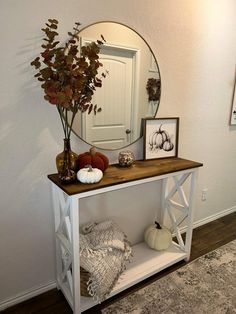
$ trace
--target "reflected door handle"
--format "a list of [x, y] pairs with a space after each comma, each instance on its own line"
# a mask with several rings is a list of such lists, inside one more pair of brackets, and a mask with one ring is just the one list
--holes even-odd
[[130, 134], [131, 132], [131, 130], [130, 129], [126, 129], [125, 133], [126, 131], [126, 134]]

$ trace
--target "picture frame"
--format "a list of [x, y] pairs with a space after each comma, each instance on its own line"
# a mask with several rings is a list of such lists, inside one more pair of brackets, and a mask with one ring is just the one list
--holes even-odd
[[143, 138], [144, 146], [143, 152], [144, 160], [177, 157], [178, 155], [178, 149], [179, 127], [179, 117], [169, 117], [167, 118], [145, 118], [143, 124]]
[[156, 61], [152, 53], [151, 54], [150, 59], [150, 63], [149, 72], [157, 73], [158, 71], [158, 69]]
[[236, 71], [235, 74], [234, 86], [233, 90], [232, 105], [231, 110], [230, 121], [230, 125], [236, 125]]

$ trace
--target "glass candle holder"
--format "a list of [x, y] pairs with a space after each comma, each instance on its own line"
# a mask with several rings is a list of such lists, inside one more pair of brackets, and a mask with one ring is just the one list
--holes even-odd
[[119, 165], [122, 167], [129, 167], [133, 164], [134, 160], [134, 156], [133, 152], [129, 151], [121, 151], [119, 154], [118, 159]]

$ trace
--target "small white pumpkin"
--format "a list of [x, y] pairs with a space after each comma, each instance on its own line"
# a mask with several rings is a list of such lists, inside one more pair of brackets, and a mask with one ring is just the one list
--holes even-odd
[[77, 175], [77, 179], [82, 183], [85, 183], [90, 184], [99, 182], [102, 178], [103, 177], [103, 173], [100, 169], [94, 168], [93, 169], [91, 165], [88, 165], [78, 171]]
[[172, 241], [172, 237], [171, 233], [166, 227], [162, 226], [157, 222], [155, 220], [155, 225], [150, 225], [146, 230], [144, 235], [144, 239], [148, 246], [153, 249], [156, 250], [160, 251], [161, 250], [165, 250], [171, 245]]

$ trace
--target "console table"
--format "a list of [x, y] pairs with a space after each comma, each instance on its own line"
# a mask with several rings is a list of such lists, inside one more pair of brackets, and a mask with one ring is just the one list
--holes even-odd
[[[106, 171], [103, 178], [99, 183], [91, 184], [83, 184], [78, 182], [70, 185], [63, 185], [60, 181], [57, 174], [47, 175], [52, 182], [53, 202], [55, 221], [56, 245], [56, 256], [57, 288], [61, 289], [72, 309], [75, 314], [79, 314], [97, 304], [92, 298], [80, 296], [80, 266], [79, 243], [79, 222], [80, 200], [82, 198], [121, 189], [125, 189], [134, 186], [154, 181], [162, 181], [162, 204], [161, 223], [163, 220], [164, 215], [168, 215], [172, 225], [171, 231], [177, 240], [171, 246], [168, 250], [162, 251], [156, 251], [151, 249], [143, 242], [133, 246], [133, 258], [131, 263], [127, 265], [127, 268], [114, 288], [110, 296], [112, 296], [175, 263], [181, 260], [188, 260], [190, 256], [192, 234], [193, 212], [193, 203], [198, 169], [203, 164], [196, 162], [179, 158], [167, 158], [165, 159], [142, 161], [136, 161], [132, 167], [128, 168], [122, 168], [117, 165], [111, 165]], [[182, 237], [179, 225], [186, 220], [186, 232], [185, 241]], [[188, 188], [184, 190], [183, 185], [188, 182]]]

